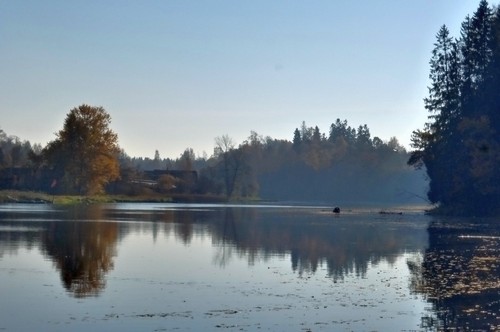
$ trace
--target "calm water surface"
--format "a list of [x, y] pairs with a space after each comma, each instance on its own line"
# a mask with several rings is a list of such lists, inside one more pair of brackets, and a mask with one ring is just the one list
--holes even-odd
[[500, 308], [500, 286], [499, 233], [494, 223], [433, 219], [419, 211], [405, 210], [403, 214], [380, 214], [375, 211], [355, 209], [334, 216], [329, 209], [318, 207], [151, 204], [111, 204], [65, 207], [46, 205], [0, 205], [0, 330], [11, 331], [122, 331], [221, 330], [318, 331], [347, 330], [360, 331], [443, 330], [463, 327], [471, 329], [499, 328], [500, 321], [497, 315]]

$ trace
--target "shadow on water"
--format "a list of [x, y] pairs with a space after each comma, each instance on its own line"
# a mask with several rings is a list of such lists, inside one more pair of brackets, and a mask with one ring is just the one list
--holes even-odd
[[427, 316], [423, 317], [422, 326], [429, 330], [443, 330], [447, 331], [464, 330], [482, 331], [489, 330], [500, 330], [500, 225], [497, 220], [477, 219], [451, 219], [437, 218], [428, 226], [429, 246], [424, 255], [422, 260], [409, 262], [412, 277], [410, 289], [417, 294], [422, 294], [432, 305], [432, 310]]

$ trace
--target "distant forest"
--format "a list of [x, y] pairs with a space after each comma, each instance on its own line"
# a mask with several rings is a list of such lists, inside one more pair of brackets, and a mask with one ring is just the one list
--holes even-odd
[[[371, 136], [368, 125], [361, 125], [356, 128], [350, 126], [347, 121], [338, 119], [331, 125], [328, 134], [321, 133], [318, 126], [310, 127], [304, 122], [290, 134], [291, 140], [274, 139], [251, 132], [248, 139], [238, 145], [227, 135], [215, 138], [214, 154], [210, 156], [196, 156], [193, 150], [188, 147], [177, 159], [161, 158], [159, 151], [155, 151], [154, 158], [131, 157], [117, 147], [117, 138], [108, 128], [110, 117], [102, 108], [82, 105], [70, 111], [61, 131], [56, 134], [57, 138], [45, 147], [8, 135], [0, 130], [0, 189], [11, 189], [40, 191], [55, 194], [95, 194], [150, 195], [212, 197], [219, 197], [225, 200], [256, 199], [269, 201], [312, 202], [318, 204], [423, 203], [427, 185], [424, 170], [415, 171], [406, 163], [410, 155], [394, 136], [387, 141]], [[94, 141], [97, 136], [107, 137], [107, 141], [101, 143]], [[100, 126], [102, 130], [96, 134], [87, 131]], [[95, 118], [99, 125], [87, 123]]]
[[433, 203], [439, 204], [441, 212], [448, 214], [483, 216], [500, 214], [500, 8], [492, 9], [485, 0], [481, 0], [475, 14], [466, 17], [462, 24], [459, 38], [452, 38], [447, 27], [443, 25], [437, 34], [430, 62], [430, 79], [429, 94], [425, 101], [425, 107], [430, 113], [428, 122], [424, 128], [413, 133], [412, 142], [414, 150], [408, 163], [418, 168], [425, 166], [430, 180], [429, 200]]

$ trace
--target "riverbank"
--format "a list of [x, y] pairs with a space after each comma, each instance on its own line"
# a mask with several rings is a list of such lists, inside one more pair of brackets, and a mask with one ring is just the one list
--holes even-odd
[[222, 203], [227, 201], [224, 196], [210, 195], [184, 195], [180, 194], [172, 195], [164, 195], [156, 194], [135, 196], [119, 195], [99, 195], [91, 196], [69, 195], [50, 195], [45, 193], [37, 192], [9, 190], [0, 190], [0, 203], [23, 203], [27, 204], [31, 203], [36, 204], [40, 203], [53, 204], [78, 204], [105, 203], [128, 202], [167, 202], [200, 203]]

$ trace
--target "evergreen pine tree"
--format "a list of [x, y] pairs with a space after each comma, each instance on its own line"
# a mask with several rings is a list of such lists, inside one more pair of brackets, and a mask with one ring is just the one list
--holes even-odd
[[299, 148], [301, 143], [301, 136], [300, 132], [298, 128], [296, 128], [294, 132], [293, 141], [293, 147], [297, 152]]
[[425, 163], [430, 181], [429, 200], [434, 203], [440, 202], [442, 203], [452, 199], [454, 179], [448, 175], [453, 163], [451, 156], [460, 153], [459, 140], [455, 134], [460, 113], [459, 102], [461, 79], [459, 68], [458, 49], [457, 43], [449, 36], [449, 31], [444, 24], [436, 36], [436, 40], [430, 62], [430, 71], [429, 78], [431, 82], [429, 89], [429, 96], [424, 99], [425, 108], [429, 111], [429, 122], [424, 130], [414, 132], [413, 145], [417, 150], [412, 153], [409, 163], [418, 166]]
[[498, 116], [500, 103], [500, 93], [498, 89], [500, 81], [500, 16], [498, 8], [494, 17], [487, 2], [482, 0], [472, 18], [468, 16], [462, 24], [461, 37], [458, 43], [452, 40], [446, 27], [442, 27], [438, 33], [430, 64], [430, 79], [429, 96], [424, 100], [426, 109], [430, 112], [429, 120], [424, 129], [415, 131], [412, 138], [414, 150], [408, 163], [417, 166], [425, 164], [430, 181], [429, 198], [431, 202], [438, 203], [449, 212], [464, 214], [486, 215], [500, 212], [500, 176], [497, 171], [500, 166], [500, 153]]

